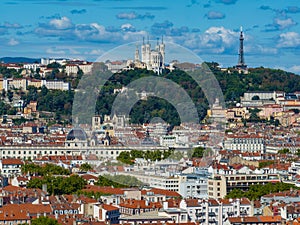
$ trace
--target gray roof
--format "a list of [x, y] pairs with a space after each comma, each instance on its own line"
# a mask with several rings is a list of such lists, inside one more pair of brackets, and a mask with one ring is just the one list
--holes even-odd
[[122, 220], [127, 220], [125, 221], [132, 220], [173, 220], [169, 217], [165, 216], [159, 216], [157, 211], [150, 211], [152, 212], [147, 212], [136, 215], [126, 216], [119, 219]]

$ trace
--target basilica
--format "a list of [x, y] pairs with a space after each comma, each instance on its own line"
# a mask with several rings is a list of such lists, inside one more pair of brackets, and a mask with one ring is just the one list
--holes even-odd
[[148, 38], [147, 44], [143, 38], [143, 43], [141, 47], [141, 56], [140, 58], [140, 53], [137, 45], [135, 52], [134, 65], [137, 68], [145, 68], [148, 70], [152, 70], [160, 75], [165, 67], [165, 45], [162, 38], [161, 42], [160, 44], [158, 39], [156, 44], [155, 49], [151, 49], [151, 45]]

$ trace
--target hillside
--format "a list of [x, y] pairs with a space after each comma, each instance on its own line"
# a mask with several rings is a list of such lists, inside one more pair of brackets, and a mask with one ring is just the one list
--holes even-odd
[[[271, 69], [262, 67], [258, 68], [249, 69], [249, 74], [240, 74], [236, 72], [229, 73], [222, 71], [218, 68], [216, 63], [207, 63], [217, 79], [223, 92], [227, 106], [239, 101], [241, 96], [247, 91], [284, 91], [288, 93], [300, 90], [300, 76], [281, 70]], [[151, 97], [146, 101], [139, 101], [131, 111], [131, 121], [135, 123], [140, 123], [149, 121], [154, 117], [160, 117], [174, 125], [181, 123], [174, 107], [164, 99], [160, 99], [156, 97]], [[114, 102], [113, 89], [121, 86], [126, 86], [132, 81], [144, 76], [155, 75], [154, 73], [144, 70], [131, 70], [129, 71], [125, 71], [119, 74], [115, 74], [106, 85], [106, 90], [110, 90], [110, 95], [108, 96], [106, 92], [101, 92], [96, 109], [97, 113], [102, 114], [110, 113], [110, 109], [106, 107]], [[159, 76], [161, 76], [175, 82], [185, 89], [197, 107], [198, 114], [200, 119], [204, 118], [208, 107], [208, 103], [203, 93], [194, 80], [184, 72], [179, 70], [171, 72], [166, 72]], [[174, 96], [175, 98], [181, 96]]]
[[0, 62], [7, 63], [30, 63], [39, 62], [42, 60], [39, 58], [34, 58], [18, 57], [2, 57], [1, 59], [0, 57]]
[[217, 68], [215, 63], [207, 63], [215, 75], [221, 87], [225, 97], [225, 101], [238, 101], [240, 96], [242, 96], [244, 92], [249, 91], [284, 91], [288, 93], [300, 90], [300, 76], [292, 73], [277, 69], [264, 68], [262, 67], [249, 69], [249, 74], [245, 75], [243, 74], [239, 74], [236, 72], [229, 74], [227, 72], [223, 72], [218, 68]]
[[[229, 73], [220, 70], [217, 63], [207, 63], [217, 79], [223, 92], [227, 106], [235, 104], [246, 91], [284, 91], [288, 93], [300, 90], [300, 76], [285, 71], [266, 68], [257, 68], [249, 69], [250, 73], [246, 75], [235, 72]], [[59, 122], [63, 119], [68, 123], [71, 117], [74, 92], [54, 91], [43, 88], [41, 92], [32, 86], [27, 93], [15, 91], [15, 94], [21, 94], [21, 98], [27, 103], [33, 100], [38, 102], [38, 110], [47, 111], [55, 111], [56, 115], [53, 122]], [[152, 118], [159, 117], [173, 125], [178, 125], [180, 122], [179, 115], [173, 106], [166, 100], [156, 97], [148, 97], [148, 100], [140, 100], [135, 104], [130, 113], [131, 123], [142, 123], [151, 121]], [[154, 72], [140, 69], [121, 72], [113, 75], [99, 94], [95, 112], [100, 115], [110, 114], [112, 105], [117, 95], [113, 90], [125, 86], [142, 77], [153, 76], [157, 76]], [[199, 118], [203, 119], [206, 115], [208, 107], [208, 103], [202, 90], [192, 78], [184, 72], [179, 70], [176, 70], [172, 72], [166, 71], [160, 76], [175, 82], [186, 91], [196, 106]], [[3, 94], [0, 103], [0, 114], [14, 114], [15, 110], [3, 101], [5, 94]], [[175, 90], [172, 97], [175, 98], [181, 98], [180, 93]], [[8, 91], [7, 95], [10, 100], [12, 97], [12, 93]], [[5, 75], [7, 70], [1, 71]], [[18, 74], [14, 77], [22, 76]]]

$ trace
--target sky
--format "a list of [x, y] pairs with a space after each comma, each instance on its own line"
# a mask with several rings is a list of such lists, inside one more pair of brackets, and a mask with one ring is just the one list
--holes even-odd
[[63, 57], [89, 60], [94, 61], [105, 52], [121, 45], [142, 40], [143, 36], [154, 40], [163, 36], [165, 41], [175, 43], [194, 52], [203, 60], [218, 62], [222, 67], [235, 66], [238, 60], [239, 36], [240, 29], [242, 25], [245, 38], [244, 42], [245, 62], [250, 67], [259, 67], [259, 66], [283, 69], [300, 74], [300, 9], [299, 0], [171, 0], [33, 0], [1, 0], [0, 5], [0, 57], [52, 57], [59, 58]]

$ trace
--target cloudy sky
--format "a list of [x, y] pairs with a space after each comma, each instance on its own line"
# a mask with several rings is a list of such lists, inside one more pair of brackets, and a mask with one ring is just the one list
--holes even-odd
[[0, 4], [0, 57], [9, 56], [42, 57], [57, 57], [80, 58], [94, 61], [103, 53], [117, 46], [131, 42], [138, 41], [149, 35], [151, 40], [163, 36], [166, 41], [174, 42], [195, 52], [205, 61], [215, 61], [224, 66], [232, 66], [237, 63], [239, 30], [242, 25], [245, 33], [245, 61], [251, 67], [261, 66], [286, 69], [300, 74], [300, 9], [299, 0], [154, 0], [150, 1], [142, 0], [29, 0], [3, 0]]

